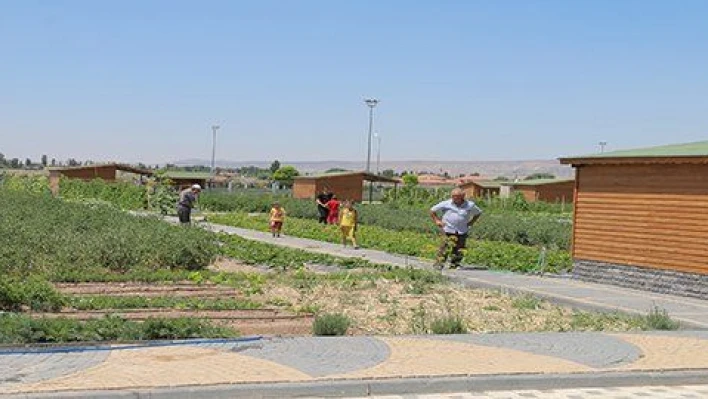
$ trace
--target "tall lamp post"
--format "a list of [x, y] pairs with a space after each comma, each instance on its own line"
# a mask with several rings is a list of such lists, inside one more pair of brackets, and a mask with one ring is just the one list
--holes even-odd
[[221, 127], [218, 125], [213, 125], [211, 126], [213, 137], [213, 144], [212, 149], [211, 166], [210, 171], [212, 182], [211, 182], [213, 185], [213, 181], [215, 174], [215, 158], [216, 142], [217, 130]]
[[380, 165], [381, 145], [381, 135], [378, 133], [374, 133], [374, 138], [378, 139], [377, 140], [377, 152], [376, 171], [377, 176], [380, 172]]
[[[368, 145], [366, 167], [366, 172], [369, 173], [371, 172], [370, 166], [371, 156], [371, 147], [373, 127], [373, 111], [379, 101], [376, 99], [371, 98], [364, 100], [365, 104], [369, 107], [369, 117], [368, 140]], [[373, 182], [369, 181], [369, 204], [371, 204], [373, 197]]]

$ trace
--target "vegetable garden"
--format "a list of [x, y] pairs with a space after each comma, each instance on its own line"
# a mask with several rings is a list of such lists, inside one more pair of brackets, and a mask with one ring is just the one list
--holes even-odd
[[[436, 272], [379, 265], [360, 259], [346, 259], [276, 246], [194, 228], [169, 225], [156, 216], [133, 216], [124, 210], [146, 208], [144, 187], [113, 186], [104, 182], [71, 182], [62, 199], [52, 198], [41, 179], [6, 179], [0, 191], [0, 305], [0, 344], [48, 342], [228, 337], [240, 334], [309, 334], [316, 315], [318, 333], [327, 334], [348, 329], [348, 334], [398, 334], [455, 331], [513, 331], [619, 330], [650, 328], [645, 317], [579, 312], [538, 300], [511, 297], [490, 291], [473, 290], [453, 285]], [[524, 271], [533, 270], [542, 244], [550, 248], [546, 255], [548, 270], [562, 270], [568, 262], [566, 243], [554, 232], [564, 214], [513, 211], [529, 219], [509, 227], [506, 235], [478, 241], [466, 255], [468, 261]], [[415, 256], [432, 256], [436, 242], [434, 233], [423, 225], [421, 206], [396, 203], [363, 208], [362, 245]], [[204, 196], [202, 206], [213, 209], [229, 207], [237, 212], [215, 216], [216, 221], [262, 230], [267, 225], [263, 215], [248, 216], [247, 212], [259, 212], [269, 207], [272, 197]], [[310, 201], [283, 200], [290, 215], [285, 232], [323, 240], [336, 239], [335, 232], [306, 219], [314, 210]], [[487, 231], [493, 231], [493, 223], [505, 223], [513, 218], [490, 205]], [[537, 222], [543, 226], [521, 238], [520, 232]]]

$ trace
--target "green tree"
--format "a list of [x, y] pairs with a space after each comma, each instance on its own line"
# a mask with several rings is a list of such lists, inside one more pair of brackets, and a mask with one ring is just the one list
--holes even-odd
[[416, 186], [419, 184], [418, 176], [414, 174], [406, 174], [402, 176], [402, 180], [405, 186], [411, 187]]
[[25, 162], [25, 166], [28, 167], [30, 167], [32, 164], [32, 162], [30, 158], [26, 158]]
[[550, 173], [542, 172], [538, 172], [540, 173], [534, 173], [530, 175], [526, 176], [524, 180], [545, 179], [555, 179], [555, 175], [554, 175]]
[[274, 180], [285, 186], [290, 187], [293, 185], [294, 179], [295, 177], [300, 175], [296, 168], [292, 166], [285, 166], [281, 167], [273, 173], [273, 180]]
[[395, 171], [391, 169], [386, 169], [381, 172], [381, 175], [385, 177], [391, 178], [395, 177]]
[[507, 177], [503, 176], [499, 176], [495, 178], [494, 177], [493, 181], [497, 181], [504, 182], [510, 181], [511, 180]]
[[46, 167], [48, 164], [48, 158], [46, 154], [41, 156], [41, 162], [42, 166]]
[[271, 173], [274, 174], [281, 166], [280, 162], [276, 159], [271, 163], [270, 168]]

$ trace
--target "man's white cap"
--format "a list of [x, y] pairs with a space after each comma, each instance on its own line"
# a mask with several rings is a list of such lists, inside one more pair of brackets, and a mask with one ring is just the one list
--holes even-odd
[[199, 184], [193, 184], [191, 188], [195, 190], [200, 190], [200, 192], [202, 188], [201, 187]]

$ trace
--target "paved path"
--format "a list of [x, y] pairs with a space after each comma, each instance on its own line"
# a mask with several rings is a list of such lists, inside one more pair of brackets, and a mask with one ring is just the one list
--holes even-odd
[[93, 397], [149, 397], [159, 397], [158, 390], [166, 397], [215, 397], [352, 396], [452, 392], [477, 392], [515, 389], [558, 389], [582, 386], [600, 388], [631, 385], [665, 385], [708, 384], [708, 331], [682, 331], [658, 333], [563, 333], [476, 334], [452, 336], [320, 337], [184, 341], [168, 345], [124, 346], [57, 349], [13, 349], [0, 351], [0, 364], [5, 366], [4, 379], [0, 380], [0, 395], [14, 395], [9, 397]]
[[[665, 309], [673, 319], [681, 321], [685, 328], [700, 329], [708, 329], [708, 301], [690, 298], [653, 293], [614, 286], [584, 282], [565, 277], [528, 275], [499, 271], [481, 270], [471, 267], [466, 270], [445, 270], [444, 274], [458, 282], [469, 286], [496, 289], [513, 293], [529, 293], [559, 303], [585, 309], [607, 311], [619, 311], [638, 314], [646, 314], [655, 306]], [[432, 262], [418, 258], [391, 254], [379, 250], [342, 248], [341, 245], [308, 239], [286, 236], [274, 239], [269, 233], [214, 224], [205, 224], [208, 228], [214, 231], [236, 234], [242, 237], [272, 244], [342, 257], [360, 257], [375, 263], [390, 264], [397, 266], [432, 269]]]

